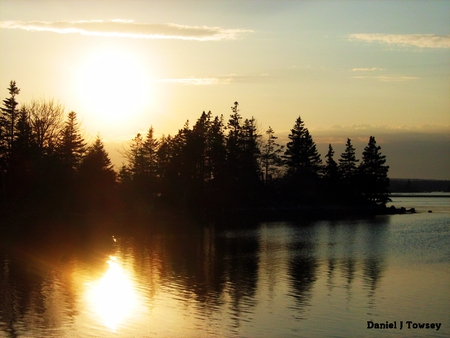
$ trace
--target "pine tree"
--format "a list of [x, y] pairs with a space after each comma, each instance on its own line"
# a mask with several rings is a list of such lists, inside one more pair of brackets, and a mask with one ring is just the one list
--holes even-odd
[[223, 182], [226, 175], [226, 160], [227, 154], [225, 133], [224, 131], [223, 116], [216, 116], [212, 122], [210, 123], [210, 127], [208, 131], [207, 140], [208, 145], [207, 148], [207, 155], [209, 163], [210, 175], [210, 179]]
[[274, 176], [277, 175], [282, 164], [281, 156], [280, 155], [284, 147], [276, 143], [277, 138], [274, 134], [273, 130], [269, 125], [269, 129], [266, 131], [267, 139], [263, 144], [261, 148], [261, 163], [264, 175], [264, 180], [266, 185], [271, 181]]
[[368, 144], [364, 149], [362, 161], [358, 169], [359, 169], [361, 190], [365, 198], [372, 203], [379, 205], [385, 205], [389, 200], [389, 179], [387, 175], [390, 167], [385, 165], [386, 157], [380, 153], [381, 147], [376, 145], [376, 141], [374, 136], [370, 136]]
[[355, 155], [355, 149], [352, 144], [351, 139], [347, 138], [346, 147], [339, 160], [339, 174], [342, 181], [344, 185], [351, 186], [355, 184], [355, 179], [357, 172], [357, 162], [359, 162]]
[[258, 182], [261, 175], [260, 173], [261, 169], [259, 165], [259, 161], [261, 152], [260, 147], [260, 141], [261, 135], [257, 132], [256, 121], [253, 117], [250, 119], [245, 119], [244, 123], [242, 127], [242, 147], [241, 174], [243, 174], [243, 182]]
[[65, 168], [66, 172], [72, 175], [76, 172], [86, 151], [86, 144], [83, 138], [80, 133], [77, 118], [77, 114], [73, 111], [68, 114], [68, 118], [62, 131], [56, 149], [58, 157]]
[[154, 130], [152, 126], [148, 130], [145, 140], [143, 144], [143, 153], [145, 166], [144, 170], [149, 177], [153, 180], [157, 177], [158, 165], [157, 153], [159, 146], [159, 142], [154, 136]]
[[242, 117], [240, 114], [238, 107], [238, 102], [235, 102], [233, 107], [231, 107], [232, 113], [228, 122], [227, 126], [228, 132], [226, 140], [227, 150], [227, 160], [228, 170], [232, 182], [237, 182], [239, 178], [240, 174], [241, 148], [242, 150], [242, 127], [241, 123]]
[[108, 154], [104, 148], [103, 142], [99, 134], [94, 143], [86, 149], [87, 151], [79, 167], [77, 179], [78, 179], [78, 202], [85, 211], [110, 211], [116, 178], [116, 174]]
[[284, 154], [285, 163], [287, 167], [287, 176], [294, 179], [301, 179], [303, 180], [318, 177], [322, 166], [322, 161], [316, 147], [308, 130], [304, 125], [304, 123], [300, 117], [298, 117], [290, 134], [288, 135], [289, 141], [286, 146], [286, 150]]
[[106, 150], [105, 150], [103, 142], [99, 134], [94, 142], [91, 146], [90, 145], [87, 149], [86, 155], [84, 156], [79, 169], [79, 176], [89, 177], [91, 181], [99, 180], [104, 181], [111, 183], [115, 182], [116, 175], [114, 169], [113, 165]]
[[328, 151], [326, 155], [325, 154], [326, 162], [324, 170], [324, 177], [329, 184], [336, 184], [339, 178], [338, 169], [338, 165], [336, 161], [334, 159], [334, 155], [335, 153], [333, 149], [331, 144], [329, 144]]
[[3, 100], [3, 107], [1, 107], [0, 125], [1, 129], [1, 138], [2, 148], [3, 148], [2, 152], [5, 152], [5, 155], [10, 156], [12, 151], [15, 135], [18, 111], [17, 110], [18, 103], [16, 100], [16, 96], [20, 93], [20, 89], [17, 86], [15, 81], [10, 81], [10, 86], [9, 84], [8, 91], [10, 96]]

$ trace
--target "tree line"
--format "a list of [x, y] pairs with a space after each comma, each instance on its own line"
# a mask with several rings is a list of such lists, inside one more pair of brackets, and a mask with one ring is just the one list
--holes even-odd
[[345, 150], [337, 161], [331, 143], [323, 163], [310, 133], [301, 117], [297, 118], [289, 134], [287, 144], [280, 145], [273, 129], [269, 127], [262, 136], [257, 127], [255, 118], [245, 118], [241, 115], [238, 102], [234, 102], [228, 119], [204, 111], [192, 126], [188, 120], [176, 134], [157, 138], [151, 126], [145, 134], [138, 133], [123, 152], [125, 162], [117, 173], [114, 169], [100, 135], [89, 145], [82, 135], [75, 111], [65, 115], [63, 106], [54, 101], [34, 101], [20, 106], [17, 100], [20, 90], [12, 80], [8, 86], [9, 97], [3, 100], [0, 117], [0, 182], [2, 210], [6, 212], [81, 212], [107, 212], [154, 213], [162, 210], [217, 215], [230, 211], [303, 205], [370, 206], [384, 206], [389, 199], [388, 166], [373, 135], [364, 149], [361, 161], [357, 160], [351, 140], [347, 140]]

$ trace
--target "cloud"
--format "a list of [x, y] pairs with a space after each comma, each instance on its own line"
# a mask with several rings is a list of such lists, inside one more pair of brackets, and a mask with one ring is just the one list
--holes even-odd
[[220, 27], [196, 26], [189, 26], [170, 23], [166, 24], [156, 24], [136, 23], [131, 20], [121, 20], [117, 19], [108, 21], [100, 20], [60, 21], [51, 22], [41, 21], [30, 21], [26, 22], [20, 21], [4, 21], [0, 22], [0, 28], [9, 29], [20, 29], [30, 31], [52, 32], [62, 34], [77, 34], [97, 36], [134, 38], [151, 39], [175, 39], [205, 41], [232, 40], [237, 39], [241, 34], [252, 32], [251, 30], [237, 29], [224, 29]]
[[354, 68], [350, 71], [355, 72], [370, 72], [383, 70], [383, 68], [373, 67], [371, 68]]
[[360, 79], [373, 79], [384, 82], [402, 82], [416, 80], [420, 79], [421, 78], [410, 76], [355, 76], [351, 78]]
[[252, 83], [264, 81], [270, 74], [248, 75], [229, 74], [225, 75], [213, 77], [195, 77], [193, 76], [185, 78], [176, 78], [160, 79], [156, 80], [157, 82], [164, 83], [178, 84], [189, 85], [217, 85], [235, 83]]
[[328, 137], [331, 135], [341, 138], [345, 137], [367, 137], [371, 135], [398, 135], [402, 134], [419, 135], [419, 134], [426, 135], [430, 134], [439, 135], [446, 135], [450, 140], [450, 125], [433, 125], [429, 124], [421, 125], [402, 125], [394, 126], [380, 125], [358, 124], [344, 126], [340, 125], [334, 125], [326, 127], [311, 129], [311, 134], [316, 135], [320, 137], [324, 136]]
[[406, 47], [434, 48], [450, 48], [450, 35], [421, 34], [351, 34], [349, 37], [350, 41], [355, 41], [376, 42], [385, 43], [393, 45], [398, 45]]

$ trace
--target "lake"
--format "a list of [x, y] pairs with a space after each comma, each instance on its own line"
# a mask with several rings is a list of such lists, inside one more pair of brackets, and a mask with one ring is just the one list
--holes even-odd
[[382, 216], [366, 220], [353, 219], [337, 221], [291, 222], [264, 222], [256, 224], [231, 224], [227, 227], [202, 226], [194, 230], [184, 226], [163, 228], [144, 225], [150, 229], [144, 232], [110, 230], [107, 225], [81, 231], [67, 230], [64, 226], [34, 232], [25, 237], [3, 237], [0, 241], [0, 337], [449, 337], [450, 330], [450, 197], [395, 197], [392, 202], [395, 206], [416, 207], [417, 214]]

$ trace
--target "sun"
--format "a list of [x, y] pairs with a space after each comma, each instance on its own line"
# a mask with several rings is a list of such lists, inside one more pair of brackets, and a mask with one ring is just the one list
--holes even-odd
[[151, 82], [148, 75], [148, 69], [139, 57], [125, 50], [115, 49], [102, 49], [87, 54], [85, 59], [81, 65], [78, 74], [78, 94], [88, 114], [95, 119], [95, 123], [103, 128], [118, 129], [122, 129], [134, 119], [144, 112], [147, 104], [151, 98]]

